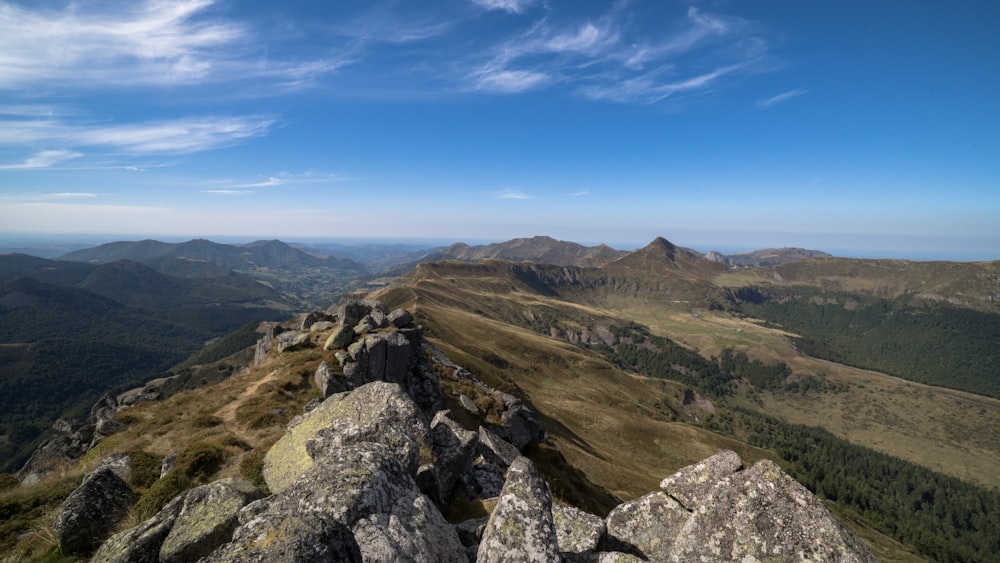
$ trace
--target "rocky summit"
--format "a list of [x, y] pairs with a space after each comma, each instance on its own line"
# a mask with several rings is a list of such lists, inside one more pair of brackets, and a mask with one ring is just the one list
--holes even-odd
[[[323, 370], [324, 400], [290, 422], [284, 436], [267, 452], [263, 469], [267, 495], [246, 481], [227, 478], [183, 492], [146, 520], [104, 539], [113, 530], [122, 528], [123, 513], [135, 496], [109, 466], [101, 465], [67, 501], [56, 518], [65, 553], [92, 554], [94, 562], [232, 562], [399, 561], [425, 562], [784, 561], [876, 561], [867, 548], [829, 512], [823, 503], [769, 460], [745, 468], [738, 454], [726, 450], [664, 478], [658, 490], [615, 507], [606, 518], [555, 502], [545, 477], [529, 458], [533, 444], [545, 440], [545, 431], [528, 404], [498, 391], [496, 425], [466, 429], [450, 411], [440, 409], [442, 392], [430, 363], [447, 358], [424, 339], [409, 312], [387, 311], [377, 302], [352, 302], [330, 317], [317, 318], [332, 335], [327, 346], [337, 350], [342, 376], [328, 365]], [[270, 333], [257, 354], [278, 354], [281, 333]], [[479, 503], [488, 515], [458, 516], [454, 506]]]

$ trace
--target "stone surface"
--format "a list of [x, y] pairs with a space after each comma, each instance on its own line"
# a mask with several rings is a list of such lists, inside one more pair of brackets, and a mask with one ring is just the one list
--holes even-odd
[[87, 555], [93, 552], [101, 543], [127, 515], [129, 508], [136, 502], [137, 497], [124, 481], [109, 468], [104, 467], [88, 475], [79, 486], [65, 499], [58, 512], [53, 525], [61, 551], [66, 555]]
[[367, 441], [381, 443], [393, 450], [412, 476], [418, 467], [420, 445], [427, 442], [428, 426], [412, 399], [395, 383], [373, 382], [352, 391], [331, 396], [312, 411], [302, 416], [299, 423], [289, 428], [286, 433], [266, 454], [262, 473], [271, 492], [281, 492], [293, 484], [314, 462], [314, 457], [347, 444]]
[[343, 524], [313, 513], [299, 514], [268, 514], [248, 516], [248, 520], [237, 529], [232, 542], [219, 548], [200, 563], [363, 563], [362, 555], [352, 532]]
[[783, 472], [771, 460], [761, 460], [746, 470], [734, 473], [719, 483], [692, 514], [677, 537], [669, 560], [678, 562], [732, 560], [873, 562], [877, 561], [864, 544], [841, 524], [818, 498]]
[[336, 393], [346, 391], [342, 382], [334, 376], [331, 368], [327, 362], [323, 359], [318, 367], [314, 375], [314, 383], [320, 391], [323, 398], [327, 398]]
[[279, 334], [275, 339], [275, 349], [280, 353], [289, 352], [308, 347], [311, 343], [309, 332], [290, 331]]
[[406, 309], [395, 309], [388, 314], [387, 319], [388, 323], [398, 328], [404, 328], [413, 324], [413, 317]]
[[169, 533], [181, 509], [185, 495], [183, 494], [172, 500], [154, 516], [134, 528], [117, 533], [103, 543], [91, 560], [91, 563], [159, 563], [159, 553], [163, 542]]
[[576, 508], [559, 504], [553, 504], [552, 509], [553, 522], [556, 532], [559, 550], [565, 558], [584, 559], [596, 552], [605, 533], [606, 527], [604, 519]]
[[349, 345], [353, 340], [356, 335], [352, 326], [341, 326], [331, 334], [325, 342], [324, 349], [329, 350], [343, 349]]
[[523, 451], [531, 444], [544, 442], [545, 436], [544, 426], [536, 419], [534, 412], [518, 401], [506, 409], [501, 416], [501, 423], [510, 441], [518, 450]]
[[511, 465], [521, 454], [514, 446], [494, 433], [481, 426], [479, 428], [479, 452], [486, 461], [497, 465], [505, 469]]
[[457, 482], [470, 466], [473, 456], [477, 453], [479, 438], [477, 433], [465, 429], [455, 421], [450, 418], [448, 411], [442, 411], [436, 414], [430, 425], [430, 443], [436, 460], [433, 466], [437, 482], [438, 497], [436, 499], [440, 506], [447, 506], [450, 502]]
[[[363, 442], [328, 450], [298, 479], [283, 491], [248, 506], [240, 517], [241, 527], [260, 518], [274, 523], [284, 516], [302, 516], [313, 514], [341, 523], [352, 531], [365, 561], [465, 562], [465, 553], [456, 533], [429, 499], [420, 493], [411, 477], [392, 450], [380, 444]], [[254, 536], [238, 530], [233, 543], [246, 542]]]
[[683, 468], [661, 481], [660, 488], [686, 508], [692, 509], [705, 499], [720, 481], [741, 469], [743, 465], [739, 456], [734, 451], [724, 450], [700, 462]]
[[242, 508], [251, 502], [263, 496], [259, 490], [248, 482], [234, 479], [225, 479], [190, 490], [184, 495], [181, 507], [175, 520], [159, 551], [159, 555], [161, 563], [181, 563], [197, 560], [208, 555], [219, 546], [230, 541], [237, 522], [237, 515]]
[[557, 563], [561, 561], [552, 514], [552, 499], [547, 485], [534, 465], [526, 457], [518, 457], [509, 467], [506, 483], [483, 533], [478, 552], [478, 562], [483, 563], [506, 562], [550, 562]]
[[660, 492], [653, 492], [634, 500], [621, 504], [610, 512], [606, 520], [607, 532], [607, 546], [614, 550], [635, 554], [651, 561], [665, 561], [671, 556], [674, 539], [688, 520], [689, 514], [677, 501]]

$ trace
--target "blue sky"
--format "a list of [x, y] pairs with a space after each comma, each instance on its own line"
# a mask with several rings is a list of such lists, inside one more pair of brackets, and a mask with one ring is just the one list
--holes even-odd
[[1000, 259], [1000, 34], [995, 33], [1000, 4], [992, 1], [672, 1], [498, 0], [279, 2], [248, 0], [0, 0], [0, 233], [68, 233], [165, 237], [417, 237], [459, 240], [497, 240], [542, 234], [585, 243], [643, 244], [658, 236], [701, 250], [799, 246], [864, 256]]

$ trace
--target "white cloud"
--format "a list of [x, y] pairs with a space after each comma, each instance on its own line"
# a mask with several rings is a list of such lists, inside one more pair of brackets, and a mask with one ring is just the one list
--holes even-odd
[[[21, 146], [34, 143], [61, 143], [65, 145], [95, 147], [108, 147], [115, 150], [133, 153], [183, 154], [209, 150], [230, 145], [241, 140], [266, 134], [275, 123], [273, 118], [255, 116], [187, 118], [109, 126], [76, 121], [53, 119], [33, 119], [0, 121], [0, 145], [10, 145]], [[76, 151], [45, 151], [50, 161], [54, 158], [72, 158], [80, 155]]]
[[494, 92], [505, 93], [519, 93], [539, 87], [548, 82], [549, 78], [546, 74], [532, 71], [512, 70], [488, 70], [481, 73], [477, 84], [477, 89]]
[[488, 10], [502, 10], [513, 13], [521, 13], [527, 8], [535, 4], [536, 0], [470, 0], [475, 4]]
[[41, 194], [44, 199], [90, 199], [96, 198], [100, 195], [95, 193], [71, 192], [62, 192], [58, 193]]
[[254, 194], [255, 192], [251, 190], [231, 190], [219, 189], [217, 190], [203, 190], [202, 193], [207, 193], [212, 194], [232, 196], [237, 196]]
[[515, 200], [525, 200], [534, 199], [534, 196], [525, 193], [518, 190], [508, 189], [503, 191], [496, 195], [496, 199]]
[[327, 72], [330, 65], [313, 61], [286, 63], [247, 61], [256, 39], [247, 26], [204, 15], [217, 0], [148, 0], [135, 4], [107, 4], [103, 11], [97, 3], [70, 3], [61, 9], [30, 8], [0, 2], [0, 90], [43, 84], [71, 85], [76, 89], [107, 86], [136, 85], [167, 85], [195, 83], [207, 80], [232, 80], [273, 75]]
[[44, 150], [36, 153], [27, 159], [22, 163], [18, 164], [0, 165], [0, 170], [27, 169], [36, 169], [47, 168], [63, 161], [81, 157], [81, 153], [73, 151], [61, 150]]
[[675, 94], [707, 88], [720, 78], [733, 73], [743, 68], [744, 64], [736, 64], [715, 69], [711, 71], [679, 81], [665, 82], [656, 77], [656, 73], [652, 73], [625, 80], [615, 84], [606, 84], [584, 87], [579, 91], [586, 97], [597, 100], [607, 100], [625, 103], [656, 103]]
[[596, 47], [599, 47], [616, 42], [617, 38], [608, 28], [600, 28], [591, 23], [586, 23], [574, 34], [564, 34], [555, 36], [545, 42], [545, 47], [554, 52], [579, 52], [584, 53], [592, 50]]
[[573, 197], [579, 197], [586, 196], [590, 194], [590, 191], [585, 189], [586, 190], [580, 190], [576, 192], [570, 193], [569, 195]]
[[808, 93], [808, 90], [804, 89], [796, 89], [784, 92], [763, 100], [759, 101], [757, 105], [762, 108], [768, 108], [774, 105], [794, 98], [802, 95]]

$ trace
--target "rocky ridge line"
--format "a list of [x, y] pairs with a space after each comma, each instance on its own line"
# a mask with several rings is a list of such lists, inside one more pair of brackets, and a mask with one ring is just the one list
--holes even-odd
[[[333, 324], [327, 346], [336, 351], [342, 377], [329, 367], [315, 376], [325, 384], [324, 399], [288, 424], [286, 433], [265, 456], [264, 477], [271, 494], [263, 498], [245, 481], [220, 480], [181, 494], [150, 519], [111, 537], [100, 546], [92, 561], [462, 561], [876, 561], [866, 547], [831, 515], [822, 502], [767, 460], [746, 469], [735, 452], [723, 452], [665, 478], [659, 491], [619, 505], [605, 518], [554, 503], [547, 483], [523, 452], [545, 434], [530, 408], [509, 395], [501, 401], [501, 424], [476, 431], [464, 428], [441, 406], [441, 390], [431, 362], [444, 356], [429, 344], [406, 311], [387, 312], [378, 302], [351, 302], [341, 306], [334, 319], [316, 320]], [[450, 524], [444, 516], [455, 499], [495, 506], [490, 515]]]

